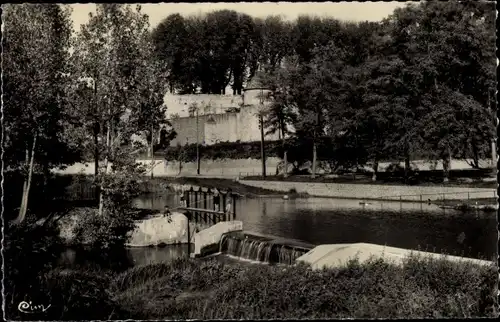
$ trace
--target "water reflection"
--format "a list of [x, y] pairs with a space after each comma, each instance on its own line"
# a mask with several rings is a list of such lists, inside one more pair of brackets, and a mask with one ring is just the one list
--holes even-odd
[[[345, 243], [365, 242], [404, 248], [427, 250], [477, 258], [490, 258], [496, 255], [497, 232], [495, 215], [478, 215], [474, 212], [470, 213], [445, 212], [436, 206], [418, 203], [376, 202], [369, 201], [367, 205], [361, 205], [359, 200], [316, 198], [284, 200], [280, 198], [243, 198], [237, 202], [236, 208], [237, 220], [243, 220], [244, 230], [287, 238], [295, 239], [314, 244]], [[161, 209], [167, 204], [171, 206], [178, 206], [178, 196], [171, 194], [163, 195], [145, 195], [134, 201], [137, 207]], [[145, 257], [162, 255], [139, 255]]]
[[[163, 247], [149, 247], [127, 248], [118, 253], [115, 253], [111, 259], [109, 256], [99, 256], [99, 254], [93, 254], [90, 250], [84, 249], [66, 248], [60, 255], [58, 262], [59, 266], [67, 268], [87, 267], [96, 267], [109, 269], [117, 271], [122, 271], [134, 266], [162, 263], [167, 263], [179, 258], [188, 257], [187, 243], [183, 245], [170, 245]], [[191, 249], [195, 248], [192, 244]]]

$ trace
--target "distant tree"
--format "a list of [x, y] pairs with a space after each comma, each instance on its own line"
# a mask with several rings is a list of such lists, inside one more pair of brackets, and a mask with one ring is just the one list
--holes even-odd
[[261, 26], [262, 47], [259, 62], [264, 72], [272, 72], [275, 68], [279, 68], [284, 58], [292, 54], [293, 49], [292, 44], [292, 24], [283, 20], [282, 16], [269, 16], [260, 22]]

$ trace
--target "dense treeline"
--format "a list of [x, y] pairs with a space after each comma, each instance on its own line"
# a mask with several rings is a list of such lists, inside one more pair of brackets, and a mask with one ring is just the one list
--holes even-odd
[[376, 173], [380, 159], [389, 155], [404, 162], [408, 172], [413, 154], [431, 160], [443, 160], [446, 176], [451, 156], [471, 160], [472, 167], [478, 167], [480, 159], [490, 157], [491, 141], [495, 136], [495, 12], [493, 2], [427, 2], [396, 9], [392, 15], [380, 22], [345, 23], [334, 19], [303, 16], [291, 22], [275, 16], [261, 19], [226, 10], [213, 12], [205, 16], [182, 17], [177, 14], [167, 17], [153, 32], [156, 52], [170, 69], [170, 89], [191, 94], [198, 89], [203, 93], [223, 93], [226, 85], [232, 84], [234, 94], [240, 94], [243, 83], [255, 78], [257, 83], [270, 89], [265, 125], [270, 133], [278, 131], [283, 139], [292, 134], [298, 142], [310, 144], [307, 160], [312, 160], [314, 175], [317, 145], [329, 140], [332, 150], [350, 151], [347, 158], [345, 153], [323, 156], [327, 160], [349, 166], [371, 162]]
[[[230, 10], [219, 10], [203, 16], [192, 16], [184, 17], [179, 14], [172, 14], [165, 18], [153, 31], [153, 38], [155, 42], [157, 55], [163, 60], [170, 71], [169, 81], [170, 89], [185, 93], [225, 94], [225, 88], [231, 84], [234, 94], [240, 95], [244, 84], [255, 76], [258, 70], [272, 71], [279, 67], [289, 56], [296, 55], [301, 63], [309, 63], [314, 57], [313, 48], [327, 45], [331, 41], [346, 41], [345, 29], [352, 25], [330, 18], [320, 18], [301, 15], [295, 22], [286, 21], [282, 16], [270, 16], [266, 18], [253, 18], [248, 15]], [[367, 23], [367, 28], [373, 28], [377, 23]]]
[[[228, 10], [217, 11], [201, 16], [170, 15], [151, 31], [146, 14], [128, 5], [100, 5], [77, 34], [73, 32], [69, 8], [65, 6], [33, 4], [5, 6], [4, 69], [4, 157], [6, 168], [22, 174], [23, 183], [18, 220], [22, 221], [26, 214], [33, 173], [42, 173], [47, 179], [51, 168], [93, 158], [95, 167], [95, 183], [101, 191], [100, 214], [108, 202], [120, 200], [121, 189], [131, 192], [131, 183], [146, 172], [134, 165], [134, 154], [147, 148], [131, 137], [146, 136], [148, 150], [154, 150], [153, 135], [166, 125], [163, 95], [168, 89], [191, 93], [198, 89], [204, 93], [222, 93], [227, 84], [232, 84], [234, 94], [240, 94], [243, 86], [251, 80], [269, 89], [264, 121], [267, 132], [278, 132], [281, 139], [280, 155], [294, 164], [312, 161], [314, 175], [316, 160], [328, 161], [336, 169], [371, 163], [376, 173], [381, 159], [404, 160], [408, 172], [412, 157], [422, 156], [429, 160], [442, 160], [447, 171], [450, 157], [473, 159], [472, 166], [479, 167], [479, 160], [489, 156], [495, 132], [496, 95], [494, 5], [490, 2], [426, 2], [400, 8], [381, 22], [344, 23], [335, 19], [302, 16], [292, 22], [275, 15], [263, 19]], [[171, 140], [173, 132], [163, 134]], [[23, 27], [15, 21], [26, 21]]]

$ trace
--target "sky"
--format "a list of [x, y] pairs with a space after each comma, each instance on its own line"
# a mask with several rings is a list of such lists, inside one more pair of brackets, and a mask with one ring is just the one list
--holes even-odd
[[[255, 17], [265, 17], [269, 15], [282, 15], [284, 18], [292, 20], [303, 14], [315, 15], [321, 17], [326, 16], [336, 18], [340, 20], [359, 21], [379, 21], [391, 14], [395, 8], [404, 6], [406, 2], [392, 2], [306, 2], [300, 3], [278, 2], [272, 3], [268, 2], [240, 3], [169, 3], [141, 4], [143, 12], [149, 16], [152, 29], [162, 20], [172, 13], [179, 13], [182, 15], [187, 15], [210, 12], [216, 10], [225, 9], [229, 9], [248, 14]], [[95, 12], [95, 4], [72, 4], [73, 10], [72, 16], [74, 24], [75, 31], [79, 30], [81, 24], [85, 24], [88, 20], [88, 16], [89, 12]]]

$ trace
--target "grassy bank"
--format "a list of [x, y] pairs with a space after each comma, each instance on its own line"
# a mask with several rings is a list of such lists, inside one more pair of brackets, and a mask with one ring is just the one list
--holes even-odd
[[478, 198], [474, 199], [470, 199], [452, 200], [437, 200], [432, 203], [434, 203], [438, 205], [449, 206], [466, 205], [470, 206], [479, 205], [488, 205], [493, 206], [497, 204], [498, 200], [497, 198]]
[[194, 185], [209, 188], [218, 188], [224, 190], [232, 189], [232, 191], [245, 196], [280, 196], [284, 195], [284, 193], [271, 190], [244, 185], [236, 181], [230, 179], [208, 178], [184, 177], [177, 177], [175, 178], [156, 178], [151, 181], [151, 183], [159, 186], [168, 185], [168, 183], [173, 183], [187, 185]]
[[[170, 264], [159, 264], [136, 267], [117, 275], [104, 272], [81, 272], [53, 271], [48, 276], [51, 294], [58, 294], [54, 299], [63, 299], [51, 309], [52, 314], [64, 318], [86, 317], [90, 311], [102, 313], [91, 318], [108, 319], [273, 319], [370, 318], [384, 318], [493, 317], [497, 315], [496, 301], [497, 274], [494, 267], [483, 267], [415, 257], [409, 257], [402, 268], [378, 259], [361, 264], [355, 260], [342, 268], [313, 271], [304, 265], [294, 267], [272, 266], [245, 266], [226, 264], [212, 260], [183, 259]], [[97, 296], [100, 310], [82, 311], [86, 304], [92, 304], [91, 296]]]

